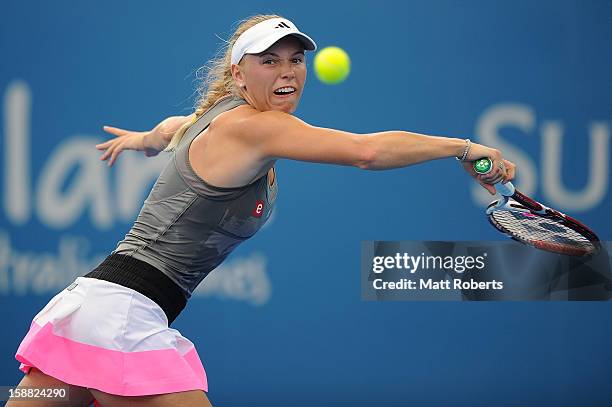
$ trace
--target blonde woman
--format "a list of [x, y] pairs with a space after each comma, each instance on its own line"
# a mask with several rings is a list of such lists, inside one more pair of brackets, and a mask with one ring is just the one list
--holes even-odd
[[461, 158], [468, 169], [470, 160], [486, 156], [494, 158], [495, 171], [477, 180], [493, 194], [492, 183], [513, 179], [515, 169], [513, 163], [503, 160], [499, 151], [461, 139], [436, 137], [396, 131], [359, 135], [343, 131], [312, 126], [293, 116], [303, 92], [306, 78], [305, 52], [317, 49], [314, 41], [287, 19], [273, 15], [251, 17], [240, 25], [229, 42], [225, 55], [212, 63], [197, 109], [193, 115], [170, 117], [148, 132], [135, 132], [109, 127], [104, 129], [117, 137], [97, 146], [111, 166], [123, 150], [142, 150], [149, 156], [164, 150], [172, 150], [174, 155], [158, 179], [132, 228], [109, 257], [93, 271], [77, 280], [54, 298], [35, 318], [16, 355], [26, 375], [19, 385], [37, 387], [66, 386], [70, 388], [70, 405], [86, 405], [94, 397], [100, 405], [209, 406], [206, 374], [193, 344], [169, 326], [182, 310], [194, 289], [238, 245], [255, 234], [271, 215], [278, 189], [274, 165], [279, 158], [353, 166], [369, 170], [389, 169], [447, 157]]

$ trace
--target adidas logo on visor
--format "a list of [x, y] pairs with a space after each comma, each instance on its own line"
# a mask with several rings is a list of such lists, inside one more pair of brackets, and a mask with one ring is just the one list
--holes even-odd
[[256, 54], [261, 52], [268, 48], [281, 38], [288, 35], [295, 35], [302, 41], [305, 50], [316, 50], [316, 45], [312, 39], [305, 34], [301, 33], [295, 25], [289, 20], [282, 18], [275, 18], [263, 21], [251, 27], [242, 33], [236, 40], [232, 48], [231, 55], [231, 64], [238, 64], [245, 54]]
[[284, 22], [280, 22], [275, 28], [292, 28]]

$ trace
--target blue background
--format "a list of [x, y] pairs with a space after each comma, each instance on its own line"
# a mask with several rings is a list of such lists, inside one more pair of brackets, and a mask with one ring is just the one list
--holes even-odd
[[[115, 168], [98, 167], [109, 184], [110, 219], [104, 226], [95, 222], [88, 204], [73, 213], [73, 220], [55, 226], [39, 214], [52, 203], [36, 201], [47, 166], [62, 155], [61, 147], [87, 137], [103, 140], [102, 124], [146, 130], [168, 115], [192, 113], [195, 70], [212, 57], [235, 22], [252, 14], [277, 13], [291, 19], [322, 46], [342, 46], [352, 57], [352, 71], [346, 82], [337, 86], [323, 85], [311, 72], [297, 115], [311, 124], [362, 133], [394, 129], [474, 139], [487, 139], [479, 125], [494, 108], [510, 106], [505, 112], [530, 111], [532, 125], [524, 127], [500, 125], [497, 147], [511, 146], [533, 165], [518, 168], [517, 186], [536, 197], [593, 225], [602, 239], [610, 240], [609, 143], [601, 161], [589, 164], [589, 126], [598, 122], [609, 135], [612, 116], [612, 51], [610, 47], [612, 3], [604, 1], [434, 1], [318, 2], [238, 1], [214, 5], [201, 1], [164, 2], [8, 1], [0, 6], [0, 91], [3, 114], [0, 129], [2, 208], [0, 212], [0, 235], [10, 240], [10, 255], [0, 253], [0, 259], [58, 257], [62, 238], [83, 241], [81, 272], [85, 272], [125, 235], [139, 208], [118, 212], [119, 185], [135, 177], [121, 162], [148, 163], [137, 153], [124, 154]], [[256, 255], [264, 259], [270, 292], [258, 305], [231, 295], [212, 294], [194, 297], [174, 326], [195, 343], [209, 375], [210, 398], [215, 405], [526, 405], [609, 405], [612, 401], [609, 383], [612, 376], [612, 320], [609, 303], [517, 302], [495, 303], [365, 302], [360, 299], [359, 256], [361, 240], [491, 240], [502, 239], [487, 223], [473, 183], [451, 159], [385, 172], [368, 172], [352, 168], [285, 161], [277, 163], [279, 194], [273, 222], [229, 257], [228, 268]], [[12, 385], [22, 377], [13, 355], [34, 314], [65, 284], [63, 276], [53, 284], [16, 286], [16, 267], [0, 263], [0, 308], [7, 328], [0, 340], [0, 385]], [[7, 179], [20, 176], [7, 163], [8, 106], [7, 91], [17, 83], [29, 90], [31, 100], [27, 189], [32, 191], [31, 210], [22, 223], [6, 211]], [[544, 130], [551, 122], [563, 126], [561, 181], [566, 189], [579, 193], [589, 183], [589, 168], [603, 170], [604, 180], [597, 199], [567, 206], [543, 187]], [[83, 168], [76, 164], [66, 175], [59, 192], [67, 194]], [[149, 188], [141, 183], [140, 203]]]

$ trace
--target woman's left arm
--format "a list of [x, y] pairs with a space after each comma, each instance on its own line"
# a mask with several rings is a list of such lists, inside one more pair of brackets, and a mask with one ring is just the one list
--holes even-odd
[[112, 166], [120, 153], [124, 150], [130, 150], [143, 151], [147, 157], [154, 156], [165, 149], [178, 129], [189, 122], [193, 121], [195, 114], [187, 116], [172, 116], [165, 119], [155, 126], [152, 130], [139, 132], [108, 126], [103, 127], [104, 131], [117, 137], [95, 146], [97, 149], [105, 151], [100, 158], [101, 161], [109, 160], [107, 165]]

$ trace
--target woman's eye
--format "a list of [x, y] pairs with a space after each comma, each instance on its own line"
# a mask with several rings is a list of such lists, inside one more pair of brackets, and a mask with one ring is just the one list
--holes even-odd
[[271, 59], [267, 59], [263, 61], [263, 64], [271, 64], [275, 63], [275, 61]]
[[303, 59], [299, 58], [295, 58], [291, 61], [296, 64], [300, 64], [303, 63]]

